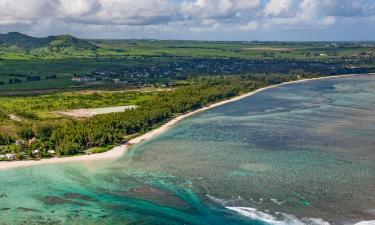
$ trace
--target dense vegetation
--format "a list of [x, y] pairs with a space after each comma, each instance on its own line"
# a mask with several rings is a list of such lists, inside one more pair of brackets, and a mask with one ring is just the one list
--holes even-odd
[[[151, 97], [139, 103], [139, 107], [134, 109], [123, 112], [96, 116], [85, 120], [44, 121], [32, 124], [26, 123], [18, 127], [17, 133], [13, 138], [3, 132], [0, 137], [4, 146], [0, 148], [1, 154], [9, 153], [13, 153], [17, 159], [24, 159], [51, 156], [51, 151], [61, 156], [80, 154], [85, 153], [86, 150], [95, 147], [103, 147], [118, 144], [128, 138], [145, 132], [165, 122], [169, 119], [181, 113], [199, 108], [210, 103], [234, 96], [244, 92], [248, 92], [268, 85], [280, 83], [286, 81], [298, 79], [298, 76], [275, 75], [264, 76], [264, 75], [253, 76], [243, 75], [241, 76], [215, 77], [209, 78], [196, 78], [189, 81], [189, 85], [179, 87], [170, 91], [158, 92]], [[14, 140], [18, 140], [16, 144], [9, 144], [14, 142]]]

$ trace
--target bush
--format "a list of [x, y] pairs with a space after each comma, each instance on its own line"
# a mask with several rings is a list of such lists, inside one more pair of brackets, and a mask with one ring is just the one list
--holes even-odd
[[23, 126], [18, 129], [17, 133], [19, 137], [25, 140], [31, 139], [31, 138], [35, 137], [35, 134], [32, 128], [32, 127], [27, 126]]
[[27, 111], [16, 111], [15, 114], [20, 117], [27, 119], [36, 120], [38, 119], [38, 117], [35, 113]]
[[1, 133], [0, 134], [0, 145], [8, 145], [12, 143], [14, 142], [12, 141], [14, 141], [12, 137], [7, 134]]
[[9, 119], [9, 117], [5, 112], [0, 109], [0, 121], [1, 121]]
[[36, 127], [36, 137], [40, 139], [45, 140], [50, 138], [54, 129], [56, 129], [57, 126], [52, 124], [41, 124]]

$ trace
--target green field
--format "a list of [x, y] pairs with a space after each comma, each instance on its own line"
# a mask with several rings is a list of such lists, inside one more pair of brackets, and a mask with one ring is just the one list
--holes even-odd
[[[124, 56], [140, 56], [144, 55], [149, 56], [163, 56], [168, 55], [173, 56], [196, 57], [235, 57], [249, 59], [263, 59], [265, 54], [274, 54], [274, 58], [289, 59], [322, 59], [342, 57], [353, 56], [357, 56], [363, 52], [374, 52], [374, 46], [370, 47], [353, 43], [342, 43], [336, 46], [331, 43], [314, 43], [273, 42], [217, 42], [195, 41], [170, 41], [148, 40], [141, 41], [139, 40], [133, 40], [115, 41], [106, 40], [102, 41], [93, 41], [93, 43], [101, 47], [98, 51], [100, 57], [115, 56], [119, 57]], [[308, 52], [312, 53], [310, 55], [306, 54]]]
[[19, 111], [42, 112], [47, 112], [52, 111], [85, 108], [94, 108], [114, 106], [133, 105], [137, 105], [153, 96], [154, 95], [161, 90], [154, 89], [144, 89], [146, 90], [130, 91], [112, 91], [114, 92], [106, 91], [72, 92], [65, 93], [41, 95], [36, 96], [14, 97], [0, 97], [0, 107], [4, 112], [11, 113]]
[[[324, 42], [228, 42], [186, 41], [138, 40], [81, 40], [68, 35], [45, 38], [34, 38], [17, 33], [11, 33], [1, 36], [12, 44], [2, 45], [0, 40], [0, 95], [8, 95], [18, 91], [23, 91], [18, 94], [35, 93], [39, 91], [55, 89], [95, 89], [99, 87], [111, 90], [115, 79], [120, 79], [121, 88], [132, 88], [142, 86], [161, 86], [177, 80], [183, 80], [190, 76], [209, 75], [222, 75], [250, 73], [320, 73], [328, 69], [325, 75], [347, 73], [371, 72], [375, 70], [375, 43], [340, 42], [336, 43]], [[83, 77], [89, 75], [97, 81], [78, 83], [71, 81], [72, 77]], [[28, 76], [38, 80], [27, 81]], [[254, 65], [254, 70], [250, 65]]]
[[[55, 111], [65, 111], [75, 109], [108, 107], [115, 106], [140, 105], [154, 97], [157, 93], [170, 90], [171, 89], [164, 89], [149, 88], [133, 91], [81, 91], [60, 93], [18, 97], [0, 97], [0, 133], [6, 133], [15, 135], [18, 128], [25, 125], [32, 126], [45, 123], [63, 123], [61, 122], [72, 120], [71, 118], [57, 113]], [[14, 115], [22, 121], [16, 121], [11, 119], [10, 115]]]

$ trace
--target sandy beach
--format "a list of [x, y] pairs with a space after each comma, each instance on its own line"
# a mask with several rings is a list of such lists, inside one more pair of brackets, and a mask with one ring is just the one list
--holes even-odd
[[194, 111], [185, 113], [170, 120], [166, 123], [160, 127], [142, 135], [135, 138], [127, 142], [126, 144], [115, 147], [107, 152], [95, 154], [87, 155], [74, 156], [70, 157], [45, 159], [38, 160], [22, 161], [0, 162], [0, 170], [3, 170], [15, 168], [33, 166], [47, 164], [62, 163], [84, 161], [95, 160], [112, 159], [116, 159], [122, 157], [131, 146], [152, 138], [166, 131], [182, 120], [193, 115], [197, 114], [216, 107], [220, 106], [246, 98], [261, 92], [272, 88], [294, 83], [297, 83], [315, 80], [328, 79], [334, 78], [343, 77], [355, 76], [357, 74], [349, 74], [347, 75], [340, 75], [308, 79], [303, 79], [294, 81], [286, 82], [279, 84], [266, 87], [226, 100], [211, 104], [211, 105], [198, 109]]

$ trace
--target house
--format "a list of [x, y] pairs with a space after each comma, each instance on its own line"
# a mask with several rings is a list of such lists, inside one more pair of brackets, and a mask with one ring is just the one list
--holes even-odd
[[113, 79], [112, 81], [116, 84], [127, 84], [127, 81], [123, 81], [119, 79]]
[[28, 141], [28, 144], [30, 145], [36, 142], [37, 140], [35, 137], [31, 139]]
[[25, 145], [25, 141], [23, 140], [16, 140], [16, 143], [14, 143], [18, 146], [20, 146]]
[[53, 150], [48, 150], [48, 153], [52, 155], [56, 154], [57, 153]]
[[14, 160], [15, 158], [15, 154], [14, 154], [9, 153], [4, 156], [9, 160]]
[[79, 82], [79, 83], [91, 81], [95, 81], [97, 79], [89, 77], [85, 76], [86, 77], [73, 77], [71, 80], [74, 82]]

